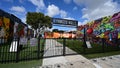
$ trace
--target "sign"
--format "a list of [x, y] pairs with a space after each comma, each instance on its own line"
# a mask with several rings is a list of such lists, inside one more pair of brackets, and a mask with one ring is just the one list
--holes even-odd
[[19, 44], [22, 45], [27, 45], [27, 40], [28, 42], [27, 38], [23, 37], [24, 38], [20, 38], [20, 40]]
[[86, 41], [86, 44], [88, 48], [92, 48], [90, 42], [88, 41]]
[[13, 41], [11, 44], [10, 48], [10, 52], [17, 52], [17, 46], [18, 42], [17, 41]]
[[78, 25], [78, 21], [74, 20], [61, 19], [57, 18], [52, 18], [52, 24], [60, 25], [71, 26], [77, 27]]
[[30, 41], [30, 46], [37, 46], [38, 40], [35, 38], [31, 38]]

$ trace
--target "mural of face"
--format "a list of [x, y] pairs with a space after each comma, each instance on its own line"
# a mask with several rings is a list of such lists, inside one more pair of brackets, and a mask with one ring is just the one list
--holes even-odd
[[3, 18], [5, 29], [9, 29], [10, 23], [10, 19], [5, 17]]

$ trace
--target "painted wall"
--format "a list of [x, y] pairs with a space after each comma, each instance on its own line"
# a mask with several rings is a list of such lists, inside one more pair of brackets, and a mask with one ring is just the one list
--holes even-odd
[[13, 15], [8, 13], [1, 10], [0, 11], [0, 39], [2, 37], [7, 38], [11, 38], [12, 37], [13, 38], [15, 36], [21, 37], [22, 36], [26, 36], [27, 34], [27, 29], [28, 31], [27, 24], [26, 26], [23, 22], [22, 23], [20, 19]]
[[86, 30], [90, 28], [94, 29], [93, 30], [92, 36], [93, 35], [97, 37], [104, 38], [120, 38], [120, 12], [119, 12], [117, 13], [116, 13], [110, 16], [103, 17], [99, 19], [89, 22], [85, 25], [81, 26], [78, 27], [77, 36], [81, 37], [82, 35], [83, 37], [83, 33], [84, 31], [83, 29], [85, 26]]
[[75, 34], [69, 33], [64, 33], [52, 32], [45, 32], [44, 37], [45, 38], [75, 38], [77, 36]]

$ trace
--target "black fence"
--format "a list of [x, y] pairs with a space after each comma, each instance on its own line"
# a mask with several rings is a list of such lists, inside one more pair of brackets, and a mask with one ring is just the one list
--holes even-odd
[[39, 38], [37, 39], [36, 37], [37, 43], [35, 46], [33, 43], [32, 47], [30, 41], [28, 38], [27, 44], [25, 44], [21, 45], [20, 40], [19, 38], [15, 38], [12, 40], [8, 40], [4, 38], [0, 38], [0, 62], [3, 63], [12, 62], [16, 62], [28, 60], [38, 59], [42, 58], [43, 52], [42, 54], [44, 47], [43, 49], [44, 45], [45, 39], [40, 40]]
[[[116, 51], [120, 50], [120, 39], [112, 39], [112, 40], [101, 38], [103, 39], [91, 40], [86, 41], [82, 38], [74, 38], [70, 39], [66, 38], [61, 38], [57, 39], [53, 38], [49, 39], [39, 38], [28, 39], [30, 38], [22, 39], [18, 38], [10, 39], [0, 38], [0, 63], [17, 62], [21, 61], [34, 60], [34, 59], [36, 60], [41, 59], [47, 57], [63, 56], [67, 55], [82, 54], [88, 54], [99, 53], [103, 53], [107, 52]], [[27, 43], [24, 42], [27, 40]]]
[[69, 55], [74, 54], [87, 54], [102, 53], [116, 51], [120, 50], [120, 39], [112, 39], [112, 40], [101, 38], [94, 40], [88, 40], [86, 41], [85, 39], [85, 42], [83, 38], [78, 38], [76, 39], [65, 39], [65, 48], [66, 46], [65, 50], [65, 54], [67, 55], [71, 54]]

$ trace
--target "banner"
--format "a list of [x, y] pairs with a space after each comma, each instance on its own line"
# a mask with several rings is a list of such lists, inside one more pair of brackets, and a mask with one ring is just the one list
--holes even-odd
[[18, 26], [18, 24], [19, 23], [15, 22], [14, 27], [14, 33], [16, 34]]
[[71, 26], [77, 27], [78, 25], [78, 21], [74, 20], [70, 20], [57, 18], [52, 18], [52, 24], [55, 25], [55, 24], [58, 25]]
[[23, 37], [24, 38], [20, 38], [19, 44], [22, 45], [27, 45], [27, 40], [28, 42], [27, 38]]
[[30, 41], [30, 46], [37, 46], [38, 40], [35, 38], [31, 38]]
[[89, 41], [86, 41], [87, 48], [92, 48], [92, 47]]

